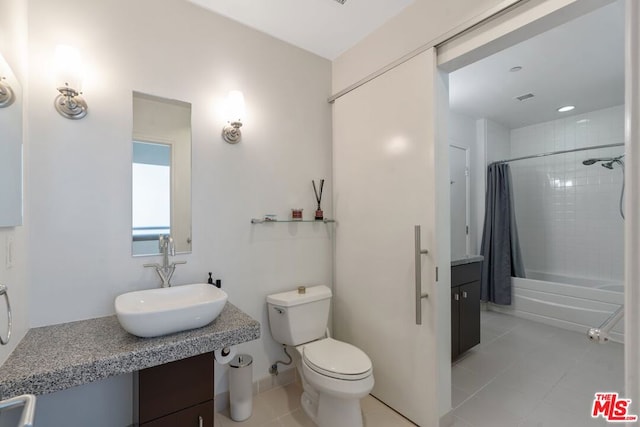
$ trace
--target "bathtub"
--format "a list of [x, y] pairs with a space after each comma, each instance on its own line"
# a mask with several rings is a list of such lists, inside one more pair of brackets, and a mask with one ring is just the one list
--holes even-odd
[[[566, 277], [537, 272], [527, 271], [527, 278], [518, 278], [512, 277], [512, 306], [491, 305], [491, 310], [507, 313], [520, 317], [567, 329], [586, 333], [589, 328], [598, 327], [624, 302], [623, 282], [595, 280], [591, 279]], [[623, 326], [625, 320], [621, 320], [613, 329], [610, 335], [611, 341], [623, 342], [624, 331]]]

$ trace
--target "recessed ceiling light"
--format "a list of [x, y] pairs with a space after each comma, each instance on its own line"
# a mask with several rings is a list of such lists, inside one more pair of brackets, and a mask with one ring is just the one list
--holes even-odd
[[508, 71], [513, 72], [517, 72], [522, 70], [524, 68], [521, 66], [515, 66], [513, 67]]
[[575, 109], [575, 106], [571, 105], [566, 105], [568, 106], [564, 106], [557, 109], [558, 112], [567, 112]]

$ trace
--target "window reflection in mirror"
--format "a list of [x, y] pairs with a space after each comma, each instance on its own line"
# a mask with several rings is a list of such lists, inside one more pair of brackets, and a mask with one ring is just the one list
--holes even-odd
[[23, 128], [22, 115], [23, 111], [22, 90], [20, 83], [11, 68], [2, 55], [0, 55], [0, 78], [6, 89], [6, 99], [3, 103], [4, 107], [0, 109], [0, 227], [10, 227], [22, 224], [22, 136]]
[[171, 204], [171, 145], [133, 141], [132, 193], [133, 195], [132, 206], [133, 213], [132, 217], [134, 253], [148, 254], [157, 252], [159, 236], [171, 234], [170, 220]]
[[132, 169], [132, 255], [154, 255], [159, 253], [159, 236], [164, 235], [172, 235], [176, 252], [191, 252], [191, 106], [187, 103], [134, 92], [133, 97], [133, 144]]

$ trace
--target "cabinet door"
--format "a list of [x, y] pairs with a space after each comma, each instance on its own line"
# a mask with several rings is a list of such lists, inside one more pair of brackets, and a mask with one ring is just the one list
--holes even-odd
[[141, 424], [141, 427], [213, 427], [214, 405], [213, 400], [197, 405], [183, 410], [143, 424]]
[[140, 424], [165, 416], [213, 399], [214, 394], [213, 385], [213, 353], [206, 353], [197, 356], [142, 370], [138, 373], [138, 383], [139, 391], [138, 396], [139, 420]]
[[452, 360], [456, 358], [460, 353], [459, 348], [460, 311], [460, 287], [452, 287], [451, 291], [451, 354]]
[[462, 353], [480, 343], [480, 282], [476, 281], [471, 283], [466, 284], [459, 287], [460, 297], [460, 313], [459, 315], [460, 323], [459, 352]]

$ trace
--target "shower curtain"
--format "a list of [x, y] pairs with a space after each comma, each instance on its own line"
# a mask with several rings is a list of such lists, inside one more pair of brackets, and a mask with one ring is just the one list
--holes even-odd
[[503, 305], [511, 305], [511, 277], [525, 277], [517, 231], [514, 206], [513, 205], [511, 176], [509, 164], [504, 163], [494, 163], [489, 165], [488, 169], [484, 227], [481, 249], [481, 253], [484, 257], [481, 279], [481, 300]]

